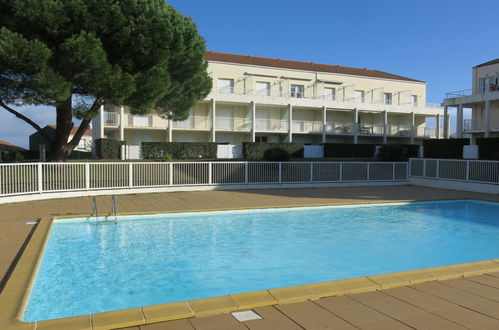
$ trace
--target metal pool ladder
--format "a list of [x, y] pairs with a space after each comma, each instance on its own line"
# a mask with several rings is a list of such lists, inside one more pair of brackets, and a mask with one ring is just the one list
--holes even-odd
[[115, 221], [117, 221], [117, 215], [116, 198], [114, 194], [112, 197], [112, 205], [114, 216]]
[[97, 221], [99, 216], [98, 212], [98, 208], [96, 198], [94, 195], [93, 200], [92, 209], [92, 213], [95, 215], [96, 219]]

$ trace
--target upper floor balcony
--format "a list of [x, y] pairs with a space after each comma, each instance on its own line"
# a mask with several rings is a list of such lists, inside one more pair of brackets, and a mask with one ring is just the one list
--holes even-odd
[[211, 118], [207, 116], [189, 116], [186, 120], [182, 121], [173, 121], [172, 123], [172, 127], [173, 129], [184, 130], [207, 130], [211, 129]]
[[462, 90], [446, 93], [446, 97], [444, 100], [443, 105], [446, 106], [471, 105], [487, 101], [499, 100], [499, 85], [489, 85], [479, 89], [474, 92], [473, 89], [468, 89]]
[[237, 117], [220, 117], [216, 116], [215, 119], [215, 129], [222, 131], [250, 131], [252, 126], [251, 119], [247, 118]]
[[297, 120], [293, 120], [293, 133], [322, 133], [323, 129], [323, 127], [322, 122], [318, 121], [309, 121]]
[[258, 117], [255, 121], [255, 130], [258, 132], [277, 132], [284, 133], [288, 132], [289, 128], [289, 121], [287, 120], [273, 119], [258, 119]]

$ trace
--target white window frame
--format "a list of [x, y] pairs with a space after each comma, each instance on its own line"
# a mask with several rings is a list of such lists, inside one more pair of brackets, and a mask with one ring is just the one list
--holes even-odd
[[300, 84], [291, 84], [290, 87], [290, 95], [291, 97], [300, 98], [304, 98], [304, 96], [305, 86]]
[[[270, 96], [270, 82], [261, 81], [257, 81], [255, 84], [256, 93], [257, 95]], [[264, 85], [266, 86], [264, 88], [260, 88]]]
[[418, 105], [418, 96], [416, 95], [411, 95], [410, 98], [410, 102], [412, 107], [417, 107]]
[[365, 91], [363, 90], [355, 90], [354, 93], [354, 98], [355, 102], [365, 103]]
[[[336, 98], [336, 89], [331, 87], [324, 87], [324, 99], [327, 100], [335, 100]], [[326, 92], [326, 91], [330, 91], [331, 92]]]
[[231, 94], [234, 93], [234, 79], [224, 78], [219, 78], [218, 81], [218, 91], [221, 93], [227, 94]]
[[393, 104], [393, 97], [392, 93], [386, 93], [386, 91], [383, 95], [383, 100], [384, 104], [389, 105]]

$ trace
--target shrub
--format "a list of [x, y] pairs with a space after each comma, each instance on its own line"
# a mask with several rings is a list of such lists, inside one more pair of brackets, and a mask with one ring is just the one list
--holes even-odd
[[476, 143], [479, 147], [479, 157], [480, 159], [491, 160], [499, 160], [499, 137], [495, 137], [491, 138], [477, 138]]
[[97, 158], [102, 159], [120, 159], [121, 153], [121, 145], [125, 145], [125, 141], [118, 140], [106, 138], [96, 139], [95, 142], [96, 154]]
[[170, 162], [174, 159], [173, 158], [171, 154], [166, 154], [163, 156], [163, 160], [166, 162]]
[[381, 147], [377, 156], [377, 159], [381, 161], [390, 161], [394, 162], [401, 161], [407, 161], [408, 159], [408, 148], [405, 146], [393, 144], [394, 145], [384, 145]]
[[142, 154], [144, 159], [164, 159], [165, 154], [170, 154], [175, 159], [188, 159], [209, 158], [213, 159], [217, 157], [217, 143], [209, 142], [142, 142]]
[[289, 161], [291, 157], [290, 153], [286, 150], [278, 147], [271, 147], [273, 148], [266, 149], [264, 153], [263, 159], [267, 161]]
[[335, 143], [325, 143], [324, 146], [324, 156], [328, 158], [371, 158], [375, 156], [376, 145], [372, 144], [357, 144]]
[[25, 159], [23, 154], [21, 151], [17, 151], [11, 150], [13, 151], [8, 150], [10, 151], [0, 151], [0, 162], [9, 163], [17, 162], [21, 162]]
[[[284, 151], [289, 155], [288, 160], [292, 157], [295, 158], [303, 158], [304, 147], [304, 143], [278, 143], [256, 142], [244, 142], [243, 147], [245, 158], [251, 160], [259, 160], [266, 159], [265, 155], [266, 155], [267, 150], [274, 149], [280, 149]], [[277, 153], [277, 151], [273, 151], [270, 153]]]
[[424, 152], [424, 158], [434, 158], [463, 159], [463, 145], [469, 145], [470, 143], [469, 139], [429, 139], [423, 140]]

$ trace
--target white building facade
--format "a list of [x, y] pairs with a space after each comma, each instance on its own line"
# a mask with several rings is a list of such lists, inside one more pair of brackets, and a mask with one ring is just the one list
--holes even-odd
[[[205, 55], [209, 63], [208, 71], [213, 79], [213, 88], [210, 94], [193, 107], [187, 120], [176, 122], [162, 118], [156, 114], [134, 115], [125, 107], [108, 105], [101, 108], [98, 116], [93, 120], [94, 138], [107, 137], [126, 141], [128, 145], [138, 145], [146, 141], [206, 142], [237, 144], [244, 142], [298, 142], [310, 144], [331, 143], [368, 143], [379, 144], [402, 143], [420, 143], [422, 139], [444, 137], [444, 130], [439, 127], [445, 121], [443, 109], [438, 105], [426, 105], [426, 83], [412, 79], [375, 70], [221, 53], [209, 52]], [[427, 118], [436, 118], [436, 127], [426, 127]]]
[[[447, 97], [443, 103], [445, 113], [451, 107], [457, 108], [457, 124], [456, 137], [460, 138], [465, 134], [471, 136], [473, 142], [478, 137], [495, 137], [499, 136], [499, 59], [495, 59], [478, 65], [472, 68], [472, 88], [465, 90], [455, 92], [447, 93]], [[472, 112], [471, 119], [463, 120], [463, 108], [471, 108]]]

